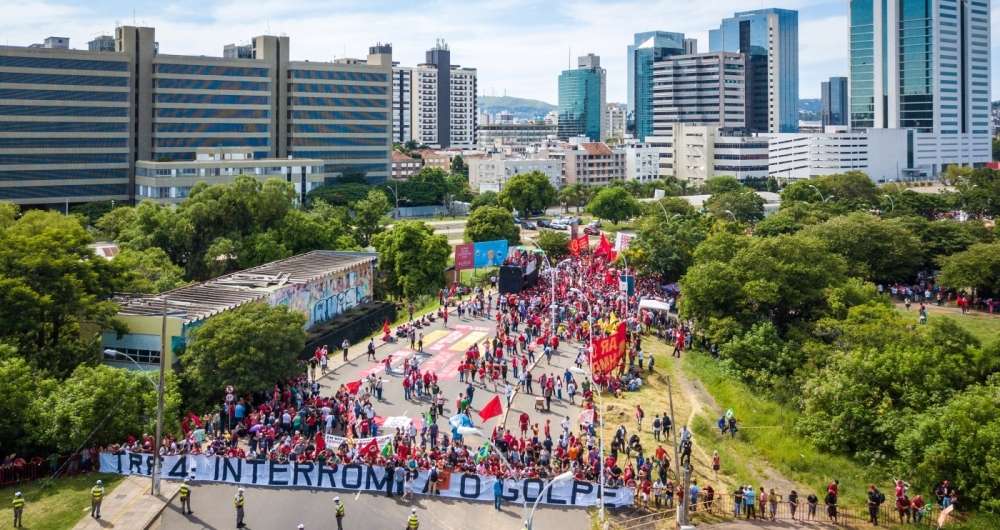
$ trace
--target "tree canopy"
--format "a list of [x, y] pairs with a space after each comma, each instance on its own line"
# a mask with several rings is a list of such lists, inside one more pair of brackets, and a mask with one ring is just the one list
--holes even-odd
[[515, 209], [521, 216], [528, 216], [535, 211], [543, 211], [554, 203], [556, 198], [556, 191], [545, 174], [539, 171], [530, 172], [516, 175], [507, 181], [497, 198], [498, 205], [510, 211]]
[[399, 221], [389, 230], [378, 234], [372, 239], [372, 244], [380, 254], [379, 269], [384, 275], [383, 285], [387, 293], [398, 298], [406, 298], [412, 300], [421, 295], [432, 294], [445, 285], [444, 270], [452, 250], [445, 235], [434, 235], [434, 229], [421, 221]]
[[586, 206], [586, 211], [599, 218], [617, 224], [628, 219], [639, 216], [642, 212], [641, 204], [623, 187], [609, 187], [601, 190]]
[[514, 223], [513, 216], [509, 211], [501, 207], [493, 207], [485, 206], [475, 210], [468, 218], [465, 229], [464, 238], [465, 242], [479, 242], [506, 239], [511, 246], [520, 245], [520, 227]]

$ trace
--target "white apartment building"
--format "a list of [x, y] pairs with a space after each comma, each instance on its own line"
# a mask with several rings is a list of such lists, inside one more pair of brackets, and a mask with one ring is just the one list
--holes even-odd
[[[646, 182], [656, 180], [660, 178], [660, 160], [662, 148], [651, 146], [649, 142], [627, 144], [622, 149], [618, 149], [625, 153], [625, 179]], [[655, 137], [647, 137], [647, 140], [653, 139]]]
[[626, 127], [627, 109], [626, 105], [619, 103], [607, 103], [607, 109], [605, 114], [607, 135], [614, 138], [622, 139], [625, 134]]
[[392, 92], [393, 142], [405, 143], [413, 139], [412, 121], [412, 89], [413, 67], [402, 67], [394, 65], [392, 71]]
[[489, 157], [469, 157], [465, 160], [469, 167], [469, 182], [472, 189], [477, 190], [481, 193], [487, 191], [500, 192], [506, 184], [509, 179], [516, 175], [535, 171], [539, 171], [546, 175], [553, 186], [558, 190], [562, 185], [562, 161], [558, 159], [540, 158], [515, 158], [507, 157], [501, 153], [496, 153]]
[[449, 46], [439, 39], [435, 46], [426, 53], [426, 62], [414, 68], [394, 66], [393, 71], [393, 121], [394, 141], [403, 142], [412, 139], [436, 149], [449, 147], [472, 148], [476, 143], [477, 99], [477, 71], [473, 68], [465, 68], [451, 64]]
[[670, 56], [653, 64], [653, 133], [658, 136], [671, 136], [674, 123], [735, 128], [746, 128], [746, 88], [745, 57], [738, 53], [715, 52], [702, 54]]
[[768, 139], [764, 137], [749, 136], [742, 130], [734, 131], [716, 127], [692, 125], [677, 123], [674, 127], [673, 145], [674, 149], [673, 163], [674, 175], [679, 179], [687, 180], [694, 184], [703, 184], [705, 180], [716, 176], [729, 175], [741, 180], [748, 178], [766, 178], [769, 173], [769, 154]]

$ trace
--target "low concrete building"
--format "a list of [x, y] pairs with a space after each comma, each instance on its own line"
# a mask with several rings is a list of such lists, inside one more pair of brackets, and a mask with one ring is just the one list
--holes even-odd
[[414, 158], [394, 150], [392, 154], [392, 169], [391, 180], [405, 180], [419, 171], [422, 166], [422, 160]]
[[478, 129], [478, 141], [479, 149], [484, 151], [492, 149], [497, 145], [497, 141], [504, 145], [527, 145], [536, 144], [546, 140], [550, 136], [555, 136], [557, 132], [557, 125], [531, 123], [529, 124], [498, 124], [480, 125]]
[[563, 184], [581, 183], [587, 186], [598, 185], [606, 185], [612, 181], [624, 179], [626, 174], [626, 156], [624, 150], [612, 150], [606, 143], [590, 142], [584, 142], [576, 144], [572, 144], [563, 151], [561, 155], [564, 161], [563, 172]]
[[175, 204], [187, 197], [192, 187], [201, 181], [210, 184], [230, 184], [240, 175], [251, 175], [262, 182], [272, 178], [281, 178], [293, 184], [300, 200], [304, 200], [307, 192], [325, 184], [324, 161], [320, 159], [254, 159], [252, 147], [212, 147], [196, 149], [196, 160], [162, 162], [152, 161], [136, 161], [135, 194], [137, 200], [149, 200], [165, 204]]
[[732, 130], [709, 126], [700, 126], [678, 123], [673, 127], [674, 164], [674, 176], [679, 179], [687, 180], [693, 184], [703, 184], [705, 180], [716, 176], [729, 175], [741, 180], [748, 178], [767, 178], [769, 169], [768, 138], [749, 135], [745, 130]]
[[500, 192], [506, 184], [508, 180], [516, 175], [534, 171], [538, 171], [546, 175], [553, 186], [557, 189], [562, 188], [562, 161], [557, 159], [509, 157], [500, 152], [486, 157], [470, 157], [466, 159], [469, 169], [469, 180], [471, 188], [481, 193], [487, 191]]

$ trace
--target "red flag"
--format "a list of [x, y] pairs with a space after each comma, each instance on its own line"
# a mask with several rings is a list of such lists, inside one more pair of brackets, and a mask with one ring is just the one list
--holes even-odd
[[612, 247], [606, 238], [605, 234], [602, 232], [599, 243], [595, 250], [595, 255], [602, 255], [607, 253], [612, 250]]
[[373, 457], [378, 456], [379, 452], [379, 448], [375, 438], [373, 438], [359, 450], [362, 456], [368, 456]]
[[359, 392], [362, 382], [363, 381], [357, 380], [359, 381], [349, 382], [345, 385], [348, 390], [350, 394], [355, 395]]
[[390, 325], [388, 320], [386, 319], [382, 328], [383, 333], [389, 334], [391, 330]]
[[202, 428], [203, 427], [201, 422], [199, 418], [195, 415], [193, 413], [189, 412], [189, 416], [191, 420], [198, 428]]
[[479, 415], [483, 423], [494, 417], [502, 415], [503, 411], [499, 396], [497, 395], [489, 402], [488, 402], [484, 408], [480, 410]]

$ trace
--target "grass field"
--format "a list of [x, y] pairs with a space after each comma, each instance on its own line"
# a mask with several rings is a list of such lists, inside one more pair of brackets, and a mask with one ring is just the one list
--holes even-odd
[[89, 474], [63, 478], [57, 478], [47, 482], [37, 482], [0, 489], [0, 500], [3, 504], [2, 517], [0, 521], [0, 529], [13, 528], [12, 510], [10, 504], [16, 491], [21, 491], [26, 500], [23, 515], [24, 528], [31, 530], [68, 530], [81, 520], [90, 506], [90, 490], [96, 480], [101, 479], [108, 495], [126, 477], [116, 474]]
[[[981, 341], [984, 347], [989, 346], [1000, 339], [1000, 316], [989, 316], [977, 314], [969, 314], [963, 315], [957, 312], [945, 311], [938, 311], [935, 306], [928, 306], [928, 323], [932, 323], [935, 319], [950, 318]], [[903, 310], [898, 311], [900, 315], [916, 324], [919, 320], [919, 315], [916, 309], [917, 305], [912, 307], [916, 308], [909, 311]]]

